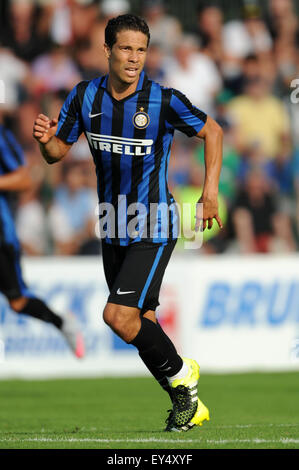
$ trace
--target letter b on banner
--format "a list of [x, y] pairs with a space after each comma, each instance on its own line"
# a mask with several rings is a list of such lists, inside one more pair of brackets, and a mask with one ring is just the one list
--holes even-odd
[[228, 300], [231, 290], [229, 284], [222, 282], [215, 282], [210, 285], [207, 295], [207, 297], [203, 311], [203, 315], [202, 319], [201, 324], [206, 327], [216, 327], [225, 321], [226, 317], [226, 304]]

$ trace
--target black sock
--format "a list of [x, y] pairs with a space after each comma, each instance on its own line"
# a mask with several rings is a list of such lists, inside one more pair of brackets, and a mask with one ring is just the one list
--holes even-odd
[[165, 338], [166, 341], [168, 342], [169, 346], [170, 347], [174, 349], [176, 353], [176, 349], [173, 343], [169, 337], [165, 332], [158, 321], [157, 322], [156, 324]]
[[61, 327], [63, 322], [62, 318], [49, 309], [47, 305], [41, 300], [37, 298], [28, 298], [27, 302], [20, 313], [23, 313], [48, 323], [53, 323], [59, 330]]
[[[172, 402], [172, 390], [171, 386], [170, 386], [167, 378], [163, 372], [162, 373], [157, 369], [151, 367], [151, 364], [145, 363], [145, 362], [144, 358], [143, 361], [151, 373], [155, 378], [163, 389], [167, 392]], [[162, 333], [169, 345], [174, 351], [176, 354], [176, 349], [170, 338], [167, 335], [162, 328], [159, 322], [157, 320], [156, 324]]]
[[167, 392], [172, 402], [172, 390], [169, 384], [167, 377], [166, 377], [164, 372], [160, 372], [157, 368], [153, 366], [152, 362], [149, 360], [148, 355], [144, 355], [140, 352], [139, 351], [139, 355], [149, 371], [164, 390], [166, 392]]
[[166, 376], [172, 376], [178, 373], [184, 363], [178, 354], [173, 344], [159, 325], [146, 318], [142, 317], [141, 320], [141, 327], [139, 332], [135, 338], [131, 343], [138, 349], [141, 358], [151, 373], [165, 390], [170, 394], [171, 389], [167, 387], [168, 383]]
[[[172, 402], [172, 389], [170, 385], [169, 384], [167, 377], [164, 375], [158, 380], [162, 388], [169, 394], [171, 400]], [[176, 349], [173, 343], [169, 337], [162, 328], [159, 322], [157, 320], [157, 325], [161, 331], [163, 335], [167, 341], [170, 347], [174, 349], [175, 353], [176, 351]]]

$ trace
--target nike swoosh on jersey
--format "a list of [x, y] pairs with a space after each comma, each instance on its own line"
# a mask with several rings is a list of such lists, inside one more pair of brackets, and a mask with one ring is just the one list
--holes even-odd
[[93, 118], [102, 114], [103, 114], [103, 112], [95, 114], [91, 114], [90, 111], [88, 115], [89, 118]]
[[124, 292], [120, 291], [120, 287], [117, 291], [118, 296], [119, 295], [122, 295], [127, 294], [134, 293], [137, 291], [122, 291]]

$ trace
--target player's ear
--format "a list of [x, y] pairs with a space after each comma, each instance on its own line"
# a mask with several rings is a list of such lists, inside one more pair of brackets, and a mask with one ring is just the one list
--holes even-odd
[[111, 50], [109, 46], [105, 43], [103, 47], [104, 47], [104, 52], [106, 56], [107, 59], [109, 60], [111, 56]]

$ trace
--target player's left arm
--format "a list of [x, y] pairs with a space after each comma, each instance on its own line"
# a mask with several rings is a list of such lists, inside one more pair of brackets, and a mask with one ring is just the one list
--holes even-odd
[[205, 179], [202, 194], [198, 202], [203, 204], [203, 213], [198, 206], [196, 218], [195, 231], [201, 230], [204, 231], [206, 227], [212, 228], [214, 218], [221, 229], [223, 225], [218, 213], [218, 191], [219, 181], [222, 163], [222, 156], [223, 134], [222, 129], [216, 121], [209, 116], [208, 116], [205, 124], [196, 136], [204, 140]]
[[222, 222], [218, 213], [218, 189], [222, 160], [222, 151], [223, 133], [221, 127], [210, 117], [205, 113], [191, 104], [187, 97], [178, 90], [174, 89], [166, 89], [163, 94], [169, 99], [166, 111], [166, 125], [185, 133], [189, 137], [197, 137], [205, 140], [204, 156], [205, 160], [205, 180], [202, 195], [198, 202], [203, 204], [203, 214], [201, 214], [200, 206], [197, 207], [195, 230], [205, 230], [207, 223], [209, 228], [212, 228], [214, 217], [219, 225], [222, 229]]
[[28, 168], [25, 166], [19, 166], [17, 169], [6, 174], [0, 176], [0, 191], [21, 191], [28, 190], [31, 186], [32, 182]]

